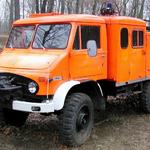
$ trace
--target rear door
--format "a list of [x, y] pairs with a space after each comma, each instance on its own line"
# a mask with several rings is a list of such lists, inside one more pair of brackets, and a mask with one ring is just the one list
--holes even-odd
[[132, 31], [132, 35], [131, 33], [132, 37], [131, 41], [132, 47], [130, 53], [130, 82], [134, 82], [144, 80], [146, 72], [145, 73], [146, 66], [145, 53], [146, 47], [144, 41], [145, 43], [144, 32], [145, 34], [144, 29], [140, 29], [141, 28], [137, 29], [133, 29]]

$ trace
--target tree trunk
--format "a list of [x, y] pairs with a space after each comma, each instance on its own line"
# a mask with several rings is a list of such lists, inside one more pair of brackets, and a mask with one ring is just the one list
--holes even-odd
[[92, 15], [95, 15], [96, 13], [97, 1], [98, 0], [94, 0], [94, 3], [92, 11]]
[[139, 0], [134, 0], [133, 2], [133, 6], [132, 11], [133, 9], [131, 16], [133, 17], [137, 17], [138, 10], [139, 6], [138, 8]]
[[81, 6], [81, 10], [80, 13], [83, 14], [84, 12], [84, 0], [82, 0]]
[[40, 1], [36, 0], [36, 13], [37, 13], [41, 12], [39, 10], [39, 2]]
[[49, 0], [48, 3], [48, 12], [53, 12], [54, 4], [54, 0]]
[[46, 12], [46, 8], [47, 0], [43, 0], [43, 2], [41, 8], [41, 13], [45, 13]]
[[61, 0], [61, 13], [64, 14], [65, 6], [65, 0]]
[[76, 0], [76, 11], [75, 9], [77, 15], [78, 13], [79, 15], [79, 0]]
[[21, 19], [20, 18], [20, 0], [14, 0], [15, 12], [15, 20]]
[[70, 5], [70, 4], [69, 2], [67, 6], [68, 14], [71, 14], [72, 12]]
[[8, 4], [9, 10], [9, 28], [10, 30], [14, 19], [13, 16], [14, 18], [14, 4], [12, 0], [10, 2], [7, 0], [6, 1], [7, 6]]
[[126, 16], [126, 6], [127, 8], [126, 4], [127, 6], [126, 0], [123, 0], [123, 16]]
[[140, 12], [139, 10], [138, 18], [144, 19], [143, 18], [144, 8], [145, 0], [142, 0], [141, 5]]

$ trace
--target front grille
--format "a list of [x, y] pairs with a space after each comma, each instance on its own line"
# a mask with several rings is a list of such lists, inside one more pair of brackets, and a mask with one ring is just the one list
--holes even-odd
[[20, 88], [24, 96], [25, 95], [30, 95], [28, 96], [32, 95], [28, 90], [28, 85], [30, 82], [34, 82], [30, 79], [19, 75], [8, 73], [0, 73], [0, 90], [7, 89], [12, 89], [10, 88], [15, 89], [16, 87], [16, 89]]

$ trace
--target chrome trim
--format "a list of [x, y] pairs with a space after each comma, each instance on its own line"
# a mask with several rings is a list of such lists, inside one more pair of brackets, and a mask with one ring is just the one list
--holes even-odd
[[100, 90], [102, 97], [104, 96], [103, 91], [99, 83], [97, 83], [98, 86]]

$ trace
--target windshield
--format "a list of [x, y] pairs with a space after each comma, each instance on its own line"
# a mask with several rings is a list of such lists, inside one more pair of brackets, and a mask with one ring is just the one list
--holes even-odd
[[6, 47], [9, 48], [27, 48], [29, 47], [32, 40], [33, 34], [34, 34], [35, 26], [16, 26], [18, 27], [13, 27], [13, 28], [10, 34]]
[[69, 36], [70, 32], [71, 26], [70, 24], [51, 24], [49, 25], [39, 25], [36, 32], [35, 38], [33, 44], [33, 48], [39, 49], [43, 48], [50, 49], [65, 49], [67, 46]]

